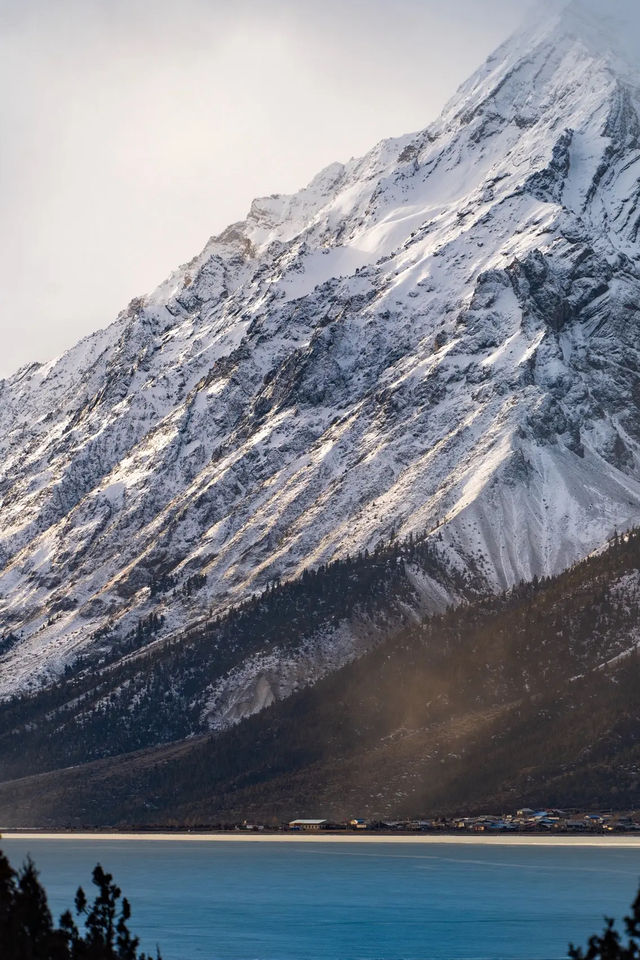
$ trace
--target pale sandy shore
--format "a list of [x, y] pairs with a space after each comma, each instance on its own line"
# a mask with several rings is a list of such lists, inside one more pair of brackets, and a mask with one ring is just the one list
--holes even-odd
[[467, 835], [433, 834], [429, 835], [349, 834], [321, 834], [215, 833], [179, 832], [165, 833], [88, 833], [75, 832], [59, 833], [2, 831], [0, 843], [4, 840], [37, 840], [111, 842], [134, 841], [150, 841], [204, 843], [219, 842], [270, 843], [316, 843], [405, 844], [436, 845], [440, 844], [473, 845], [597, 847], [616, 848], [640, 848], [640, 836], [557, 836], [551, 837], [535, 835]]

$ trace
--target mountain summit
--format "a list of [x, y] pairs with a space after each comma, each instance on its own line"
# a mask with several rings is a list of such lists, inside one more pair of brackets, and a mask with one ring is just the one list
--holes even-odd
[[[640, 119], [640, 86], [629, 64], [629, 33], [616, 27], [634, 12], [626, 1], [607, 5], [607, 16], [594, 19], [598, 4], [584, 1], [543, 17], [503, 45], [463, 86], [435, 124], [415, 134], [382, 142], [363, 158], [327, 167], [299, 194], [256, 199], [245, 221], [232, 225], [150, 295], [134, 300], [113, 324], [49, 364], [29, 366], [1, 383], [0, 576], [3, 693], [40, 684], [100, 642], [111, 642], [153, 622], [159, 640], [304, 570], [406, 536], [434, 541], [452, 571], [472, 568], [490, 591], [559, 571], [640, 517]], [[419, 588], [427, 607], [455, 599], [448, 585], [424, 575]]]
[[631, 0], [610, 0], [606, 5], [597, 0], [573, 0], [563, 8], [559, 17], [559, 29], [570, 39], [579, 38], [588, 44], [592, 51], [602, 53], [614, 60], [619, 68], [624, 61], [631, 72], [637, 74], [637, 65], [640, 54], [640, 14], [636, 3]]

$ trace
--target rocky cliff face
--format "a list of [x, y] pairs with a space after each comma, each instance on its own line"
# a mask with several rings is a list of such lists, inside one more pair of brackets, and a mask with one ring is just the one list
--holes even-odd
[[[257, 199], [244, 222], [233, 225], [150, 295], [133, 301], [114, 323], [50, 364], [23, 369], [0, 385], [0, 608], [3, 627], [1, 688], [4, 694], [42, 683], [106, 636], [122, 638], [150, 615], [158, 618], [156, 637], [168, 636], [263, 589], [268, 584], [396, 537], [438, 537], [451, 569], [463, 570], [472, 558], [489, 590], [558, 571], [640, 516], [640, 247], [640, 86], [616, 29], [596, 23], [589, 4], [573, 6], [512, 38], [465, 84], [435, 124], [417, 134], [383, 142], [362, 159], [332, 165], [296, 195]], [[454, 597], [434, 580], [425, 589], [440, 604]]]

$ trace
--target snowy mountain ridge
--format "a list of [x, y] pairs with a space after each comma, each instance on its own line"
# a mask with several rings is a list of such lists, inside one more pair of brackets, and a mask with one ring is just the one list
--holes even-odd
[[575, 4], [513, 37], [465, 84], [434, 125], [416, 134], [382, 142], [361, 159], [330, 166], [297, 194], [255, 200], [245, 222], [232, 225], [149, 296], [135, 299], [114, 323], [47, 365], [27, 367], [0, 384], [0, 613], [3, 629], [0, 687], [4, 694], [44, 682], [105, 635], [123, 636], [150, 614], [165, 617], [159, 635], [177, 631], [282, 579], [396, 536], [438, 536], [454, 569], [478, 562], [488, 590], [561, 569], [640, 517], [639, 347], [640, 86], [599, 21], [594, 29], [592, 3]]

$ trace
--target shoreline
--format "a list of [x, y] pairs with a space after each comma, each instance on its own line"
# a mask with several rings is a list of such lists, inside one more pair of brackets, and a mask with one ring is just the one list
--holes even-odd
[[383, 834], [378, 835], [308, 834], [247, 833], [143, 832], [46, 832], [14, 830], [0, 833], [0, 846], [4, 840], [88, 841], [95, 842], [141, 841], [205, 843], [224, 842], [275, 843], [337, 843], [445, 845], [544, 846], [628, 848], [640, 848], [640, 836], [540, 836], [434, 835], [403, 835]]

